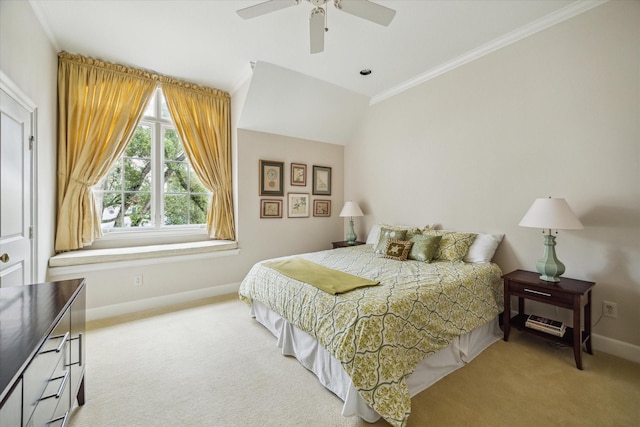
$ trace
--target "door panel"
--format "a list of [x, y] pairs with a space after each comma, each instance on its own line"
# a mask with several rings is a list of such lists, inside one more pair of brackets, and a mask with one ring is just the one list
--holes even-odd
[[32, 134], [32, 114], [6, 92], [0, 89], [0, 287], [15, 286], [31, 283], [32, 243], [30, 236], [31, 218], [31, 151], [29, 145], [30, 138]]

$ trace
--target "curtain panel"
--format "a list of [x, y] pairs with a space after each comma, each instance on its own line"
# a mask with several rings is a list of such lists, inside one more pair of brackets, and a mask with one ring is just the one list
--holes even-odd
[[232, 156], [230, 128], [230, 98], [227, 93], [182, 82], [166, 77], [160, 77], [161, 85], [167, 104], [178, 134], [184, 145], [185, 151], [194, 171], [205, 187], [213, 193], [207, 217], [207, 232], [211, 238], [223, 240], [235, 240], [233, 209], [231, 170]]
[[207, 221], [207, 230], [212, 239], [235, 240], [231, 174], [230, 99], [228, 93], [184, 82], [154, 73], [77, 55], [61, 52], [59, 56], [58, 79], [58, 205], [55, 251], [60, 252], [80, 249], [102, 236], [101, 219], [92, 189], [108, 172], [112, 165], [124, 152], [157, 85], [161, 84], [176, 128], [195, 173], [213, 194]]
[[57, 252], [79, 249], [101, 237], [101, 214], [97, 209], [92, 189], [108, 172], [110, 167], [123, 153], [157, 84], [157, 76], [142, 71], [63, 52], [59, 54], [58, 83], [58, 203], [56, 239], [55, 248]]

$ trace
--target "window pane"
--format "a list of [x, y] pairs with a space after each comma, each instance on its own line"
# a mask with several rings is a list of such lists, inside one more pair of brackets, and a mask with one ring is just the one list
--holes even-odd
[[151, 158], [151, 153], [152, 131], [151, 126], [147, 125], [139, 125], [133, 135], [125, 151], [124, 155], [128, 157]]
[[126, 212], [122, 221], [122, 226], [127, 227], [147, 227], [153, 225], [151, 214], [151, 194], [147, 192], [148, 193], [125, 193], [125, 205], [123, 211]]
[[188, 165], [183, 162], [165, 162], [164, 177], [165, 183], [164, 188], [166, 193], [185, 193], [189, 191], [189, 186], [187, 176]]
[[185, 194], [175, 195], [177, 194], [169, 194], [164, 196], [164, 208], [165, 212], [164, 217], [164, 223], [167, 225], [182, 225], [189, 224], [188, 217], [189, 210], [188, 209], [188, 196]]
[[144, 112], [144, 116], [146, 116], [155, 117], [156, 115], [155, 111], [156, 99], [157, 89], [153, 94], [148, 103]]
[[163, 96], [162, 92], [160, 92], [161, 108], [161, 118], [164, 119], [171, 120], [170, 114], [167, 106], [165, 97]]
[[184, 149], [175, 129], [164, 129], [164, 152], [165, 160], [175, 160], [180, 161], [185, 160], [186, 156], [185, 155]]
[[113, 165], [106, 177], [102, 179], [98, 185], [99, 188], [108, 191], [120, 191], [122, 188], [122, 160], [120, 159]]
[[207, 212], [210, 199], [210, 195], [206, 194], [192, 194], [189, 207], [190, 207], [190, 224], [206, 224]]
[[125, 186], [126, 191], [151, 191], [151, 159], [129, 158], [124, 158]]

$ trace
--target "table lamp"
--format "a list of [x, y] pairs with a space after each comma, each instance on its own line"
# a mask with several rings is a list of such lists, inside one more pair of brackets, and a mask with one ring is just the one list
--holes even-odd
[[551, 234], [553, 230], [570, 229], [584, 229], [583, 225], [563, 198], [553, 198], [549, 197], [536, 199], [520, 222], [518, 226], [537, 228], [543, 229], [543, 233], [547, 232], [544, 243], [545, 247], [543, 257], [537, 261], [536, 266], [537, 270], [540, 274], [540, 279], [545, 281], [554, 282], [559, 282], [559, 278], [565, 271], [565, 265], [557, 259], [555, 251], [555, 236]]
[[356, 202], [347, 201], [344, 206], [339, 216], [342, 217], [349, 217], [349, 229], [346, 235], [346, 240], [348, 245], [354, 245], [356, 241], [357, 236], [354, 230], [354, 226], [353, 217], [360, 217], [364, 215], [362, 211]]

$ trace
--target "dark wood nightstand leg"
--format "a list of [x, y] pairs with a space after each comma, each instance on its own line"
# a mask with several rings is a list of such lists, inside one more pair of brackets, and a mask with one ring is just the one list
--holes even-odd
[[587, 302], [584, 309], [584, 320], [585, 324], [584, 324], [586, 344], [586, 349], [587, 353], [593, 355], [591, 335], [591, 289], [587, 294]]
[[509, 285], [507, 281], [505, 281], [504, 286], [504, 302], [503, 323], [503, 327], [504, 341], [508, 341], [510, 333], [510, 315], [511, 317], [510, 308], [511, 304], [510, 297]]
[[582, 351], [581, 340], [581, 312], [580, 295], [575, 295], [573, 303], [573, 344], [574, 356], [577, 368], [583, 370], [581, 356]]

